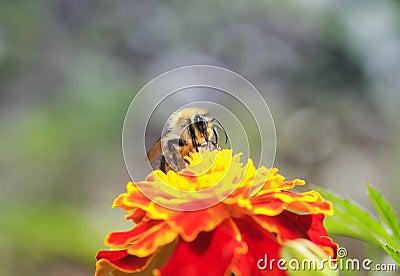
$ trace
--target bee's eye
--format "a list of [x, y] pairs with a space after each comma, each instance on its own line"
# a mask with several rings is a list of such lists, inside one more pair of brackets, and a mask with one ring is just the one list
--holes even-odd
[[196, 123], [206, 120], [205, 119], [205, 117], [203, 115], [197, 114], [196, 116], [195, 114], [194, 121]]

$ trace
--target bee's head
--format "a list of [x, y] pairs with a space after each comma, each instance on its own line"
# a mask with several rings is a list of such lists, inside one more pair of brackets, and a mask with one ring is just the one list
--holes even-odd
[[197, 123], [202, 122], [206, 122], [208, 118], [206, 118], [208, 117], [202, 114], [196, 114], [194, 117], [194, 122]]
[[207, 117], [206, 115], [200, 114], [196, 114], [193, 119], [194, 123], [207, 142], [208, 142], [208, 140], [213, 134], [217, 135], [214, 126], [214, 120], [223, 131], [225, 135], [226, 139], [226, 143], [227, 143], [229, 139], [225, 130], [221, 123], [214, 117], [214, 118]]
[[209, 121], [210, 121], [208, 117], [202, 114], [196, 114], [193, 119], [195, 126], [201, 134], [205, 139], [208, 143], [209, 134], [208, 125]]

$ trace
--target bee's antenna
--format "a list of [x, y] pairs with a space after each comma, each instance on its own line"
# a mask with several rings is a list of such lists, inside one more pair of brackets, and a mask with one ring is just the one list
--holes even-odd
[[227, 134], [226, 131], [221, 123], [215, 118], [213, 118], [210, 122], [216, 121], [223, 131], [225, 135], [226, 139], [225, 143], [228, 143], [229, 139]]

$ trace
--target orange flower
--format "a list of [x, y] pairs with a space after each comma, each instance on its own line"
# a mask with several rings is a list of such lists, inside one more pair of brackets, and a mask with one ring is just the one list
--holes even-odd
[[111, 251], [101, 251], [97, 253], [96, 276], [109, 275], [232, 275], [286, 275], [285, 271], [277, 269], [276, 262], [266, 270], [260, 270], [257, 265], [257, 261], [267, 255], [269, 259], [279, 259], [282, 246], [286, 241], [301, 238], [308, 239], [323, 249], [328, 256], [336, 257], [337, 245], [332, 242], [323, 226], [324, 215], [333, 215], [333, 206], [314, 191], [299, 193], [288, 191], [296, 186], [305, 184], [303, 180], [284, 181], [284, 177], [277, 173], [277, 169], [255, 168], [250, 159], [245, 166], [240, 163], [240, 154], [232, 156], [231, 150], [196, 153], [187, 159], [190, 164], [179, 173], [172, 171], [165, 174], [158, 170], [152, 172], [145, 181], [127, 184], [127, 192], [119, 196], [114, 202], [113, 207], [119, 207], [128, 212], [127, 218], [137, 224], [129, 231], [110, 233], [104, 242], [111, 247]]

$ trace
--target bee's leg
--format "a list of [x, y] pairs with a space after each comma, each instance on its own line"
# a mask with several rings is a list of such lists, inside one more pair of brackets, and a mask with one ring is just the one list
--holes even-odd
[[166, 161], [164, 156], [163, 154], [160, 162], [160, 166], [159, 168], [162, 172], [166, 173], [166, 168], [165, 164], [166, 166]]
[[218, 133], [215, 128], [215, 127], [212, 128], [215, 138], [215, 143], [218, 144], [218, 140], [219, 136], [218, 138]]
[[194, 148], [195, 148], [197, 152], [199, 152], [196, 140], [196, 136], [195, 131], [192, 124], [189, 124], [188, 127], [191, 138], [192, 144]]
[[176, 153], [178, 152], [177, 146], [176, 148], [177, 143], [176, 139], [172, 139], [174, 140], [169, 140], [167, 146], [168, 144], [168, 149], [169, 151], [172, 155], [174, 164], [176, 164], [177, 166], [178, 160]]
[[168, 141], [168, 149], [172, 156], [172, 160], [176, 168], [172, 168], [175, 170], [179, 170], [184, 168], [185, 166], [185, 164], [181, 156], [180, 157], [179, 147], [181, 143], [182, 145], [182, 140], [180, 139], [173, 139]]

